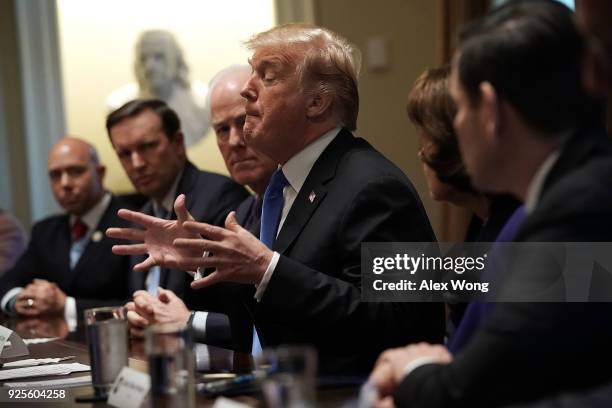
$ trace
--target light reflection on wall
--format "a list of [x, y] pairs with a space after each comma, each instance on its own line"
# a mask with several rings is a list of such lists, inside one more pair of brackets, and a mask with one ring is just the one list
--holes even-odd
[[[133, 80], [133, 46], [138, 35], [142, 30], [160, 28], [174, 32], [182, 46], [190, 68], [191, 78], [206, 82], [220, 69], [230, 64], [247, 62], [248, 53], [241, 44], [253, 34], [272, 27], [275, 21], [273, 0], [234, 0], [212, 1], [184, 0], [58, 0], [58, 14], [60, 34], [61, 58], [67, 125], [70, 134], [87, 139], [98, 148], [103, 162], [108, 166], [106, 186], [114, 191], [131, 191], [131, 186], [114, 154], [105, 131], [104, 122], [106, 112], [105, 99], [111, 91]], [[201, 168], [227, 174], [226, 170], [211, 131], [206, 138], [188, 150], [190, 158]]]

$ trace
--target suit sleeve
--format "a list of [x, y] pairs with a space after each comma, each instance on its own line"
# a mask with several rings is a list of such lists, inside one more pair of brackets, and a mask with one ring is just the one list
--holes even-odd
[[363, 349], [374, 349], [372, 342], [380, 347], [397, 345], [398, 338], [407, 343], [412, 340], [440, 342], [443, 329], [443, 309], [441, 304], [396, 303], [388, 302], [361, 302], [361, 242], [423, 241], [427, 242], [435, 240], [424, 212], [408, 183], [393, 176], [377, 178], [361, 189], [351, 201], [351, 205], [343, 217], [336, 241], [336, 254], [341, 268], [339, 277], [330, 276], [323, 271], [317, 271], [285, 256], [281, 256], [258, 307], [268, 310], [266, 314], [281, 324], [294, 324], [298, 322], [310, 331], [327, 331], [331, 337], [361, 339]]

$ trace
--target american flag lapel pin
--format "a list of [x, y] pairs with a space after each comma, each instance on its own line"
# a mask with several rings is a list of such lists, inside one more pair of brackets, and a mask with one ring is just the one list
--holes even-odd
[[313, 203], [316, 197], [316, 195], [314, 191], [310, 191], [312, 192], [310, 193], [308, 198], [311, 204], [312, 203]]

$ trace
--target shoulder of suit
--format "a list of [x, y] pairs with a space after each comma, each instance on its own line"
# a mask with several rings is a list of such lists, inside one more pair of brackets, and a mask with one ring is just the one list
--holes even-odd
[[355, 137], [348, 147], [339, 155], [336, 170], [336, 176], [344, 179], [353, 180], [359, 184], [363, 184], [374, 180], [387, 178], [392, 180], [393, 178], [406, 183], [408, 180], [402, 170], [376, 149], [368, 142], [364, 139]]
[[206, 171], [202, 170], [198, 170], [196, 184], [196, 189], [205, 188], [209, 196], [211, 191], [220, 190], [244, 190], [244, 187], [237, 183], [229, 177], [216, 173]]

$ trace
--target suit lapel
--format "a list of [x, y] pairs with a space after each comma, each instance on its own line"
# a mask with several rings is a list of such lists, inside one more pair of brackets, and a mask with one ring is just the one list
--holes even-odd
[[70, 274], [70, 280], [66, 282], [71, 287], [80, 274], [87, 273], [87, 271], [91, 269], [90, 266], [95, 263], [100, 255], [106, 250], [109, 250], [103, 244], [104, 240], [108, 239], [103, 234], [100, 240], [95, 241], [93, 238], [95, 234], [100, 233], [104, 234], [105, 229], [111, 226], [111, 219], [119, 208], [114, 195], [95, 228], [90, 234], [89, 239], [78, 260]]
[[273, 246], [274, 250], [280, 253], [284, 253], [296, 239], [321, 203], [325, 199], [327, 192], [326, 184], [334, 178], [338, 162], [342, 155], [355, 139], [347, 129], [343, 129], [327, 147], [316, 161], [307, 177], [292, 206]]
[[58, 238], [49, 242], [50, 248], [50, 253], [59, 254], [60, 258], [59, 262], [61, 267], [60, 270], [65, 272], [59, 272], [61, 271], [54, 272], [56, 276], [58, 286], [66, 289], [71, 281], [72, 281], [74, 272], [70, 267], [70, 260], [71, 238], [69, 222], [69, 216], [67, 215], [61, 219], [60, 232]]

